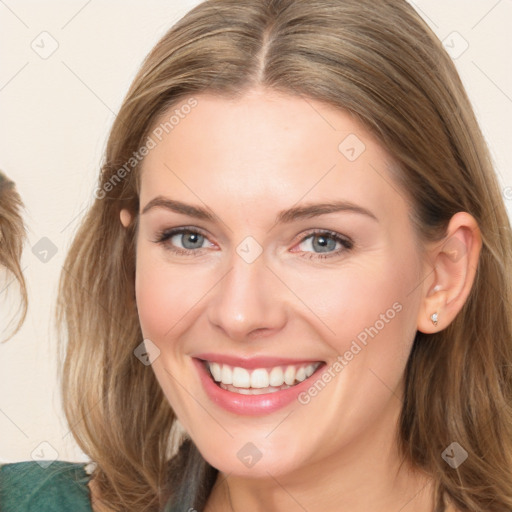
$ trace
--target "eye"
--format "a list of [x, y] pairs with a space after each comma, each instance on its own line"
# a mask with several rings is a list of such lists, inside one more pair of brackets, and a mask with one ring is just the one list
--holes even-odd
[[[334, 257], [353, 248], [354, 244], [349, 238], [332, 231], [318, 230], [310, 233], [302, 239], [298, 245], [300, 251], [291, 251], [294, 252], [303, 252], [300, 256], [310, 259]], [[214, 246], [206, 236], [196, 229], [183, 227], [160, 231], [154, 242], [163, 245], [168, 250], [180, 255], [191, 256], [197, 256], [202, 254], [201, 249]]]
[[[164, 230], [160, 232], [154, 242], [164, 245], [166, 249], [170, 250], [178, 254], [187, 255], [198, 255], [202, 252], [198, 250], [213, 245], [202, 233], [194, 229], [183, 227], [169, 230]], [[204, 246], [205, 241], [208, 245]]]
[[[314, 258], [326, 258], [340, 255], [342, 253], [353, 248], [354, 244], [350, 239], [335, 232], [323, 230], [318, 230], [311, 233], [301, 240], [301, 241], [298, 245], [300, 251], [304, 251], [307, 253], [300, 255], [309, 259]], [[314, 251], [310, 253], [309, 248]]]

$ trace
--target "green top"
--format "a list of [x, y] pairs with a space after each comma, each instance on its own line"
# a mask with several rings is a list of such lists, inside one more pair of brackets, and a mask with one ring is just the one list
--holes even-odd
[[86, 463], [75, 463], [63, 461], [27, 461], [0, 465], [0, 511], [5, 512], [92, 512], [90, 493], [87, 485], [90, 477], [85, 470]]

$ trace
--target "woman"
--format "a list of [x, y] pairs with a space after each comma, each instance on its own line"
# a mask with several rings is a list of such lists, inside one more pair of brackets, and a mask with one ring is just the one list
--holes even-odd
[[[95, 200], [71, 246], [61, 279], [59, 319], [67, 329], [68, 343], [63, 376], [64, 407], [75, 439], [96, 465], [88, 485], [92, 510], [242, 511], [251, 510], [506, 511], [512, 507], [511, 458], [511, 229], [485, 143], [456, 70], [436, 37], [405, 0], [221, 1], [203, 2], [175, 25], [151, 51], [130, 89], [111, 130]], [[83, 473], [57, 480], [64, 496], [83, 486]]]

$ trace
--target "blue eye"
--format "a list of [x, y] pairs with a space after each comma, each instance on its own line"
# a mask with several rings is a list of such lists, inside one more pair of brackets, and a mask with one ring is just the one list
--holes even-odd
[[[304, 244], [308, 247], [304, 247], [299, 251], [292, 251], [304, 253], [299, 256], [311, 259], [326, 258], [336, 256], [353, 248], [353, 243], [350, 239], [335, 232], [323, 230], [317, 230], [302, 238], [298, 246]], [[201, 249], [213, 246], [207, 237], [195, 229], [184, 227], [161, 231], [154, 242], [164, 245], [165, 248], [177, 254], [187, 256], [198, 256], [202, 254]], [[181, 244], [181, 248], [177, 243]]]
[[[199, 252], [195, 249], [202, 249], [206, 238], [204, 235], [197, 231], [189, 228], [175, 228], [177, 229], [167, 230], [160, 232], [155, 242], [163, 244], [168, 248], [176, 253], [188, 255]], [[176, 246], [176, 241], [181, 240], [182, 247]]]
[[201, 248], [204, 242], [205, 238], [204, 236], [198, 233], [194, 232], [182, 232], [173, 235], [168, 239], [172, 241], [173, 238], [179, 239], [181, 236], [181, 241], [183, 248], [188, 250]]
[[309, 244], [311, 248], [317, 252], [323, 253], [325, 252], [329, 252], [335, 249], [337, 244], [340, 243], [332, 237], [323, 235], [319, 235], [315, 234], [316, 235], [311, 235], [304, 239], [303, 243], [309, 240], [311, 243]]
[[352, 249], [354, 244], [350, 239], [343, 237], [337, 233], [330, 231], [321, 230], [311, 233], [304, 238], [303, 238], [299, 245], [306, 244], [305, 246], [319, 252], [307, 252], [304, 247], [301, 251], [306, 251], [306, 253], [300, 256], [310, 259], [321, 258], [326, 258], [340, 255], [343, 252]]

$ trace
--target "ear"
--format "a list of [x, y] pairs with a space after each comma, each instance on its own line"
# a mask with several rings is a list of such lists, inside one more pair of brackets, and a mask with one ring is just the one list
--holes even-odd
[[476, 221], [468, 212], [459, 212], [451, 218], [444, 238], [427, 248], [427, 262], [425, 272], [427, 276], [424, 282], [422, 299], [417, 322], [417, 329], [424, 333], [431, 333], [439, 331], [445, 328], [451, 323], [463, 306], [471, 290], [475, 276], [482, 243], [480, 230]]
[[132, 218], [132, 216], [130, 212], [126, 209], [122, 209], [120, 212], [120, 220], [123, 226], [126, 228], [130, 225]]

